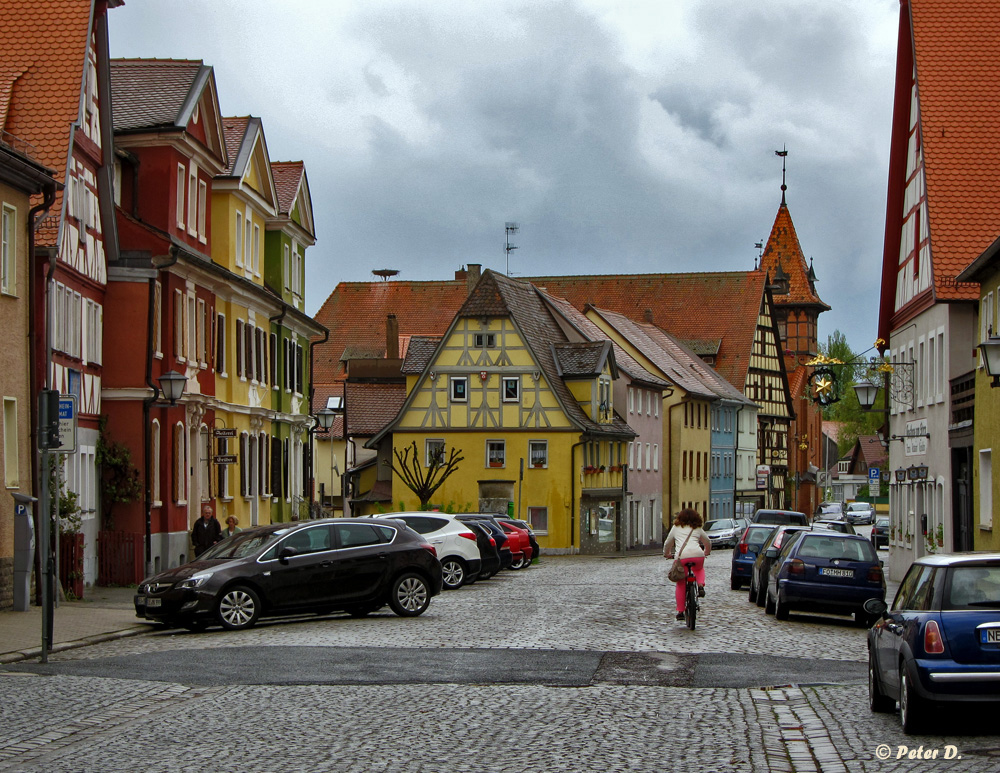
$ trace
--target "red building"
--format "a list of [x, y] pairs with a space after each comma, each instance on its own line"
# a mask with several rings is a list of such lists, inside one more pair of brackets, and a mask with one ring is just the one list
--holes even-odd
[[[211, 262], [211, 194], [213, 177], [226, 168], [227, 160], [213, 70], [198, 61], [148, 60], [115, 60], [111, 65], [118, 186], [117, 216], [120, 244], [120, 258], [109, 262], [105, 346], [112, 351], [131, 355], [109, 358], [103, 386], [109, 436], [129, 447], [144, 489], [141, 500], [114, 506], [114, 529], [125, 539], [143, 543], [150, 570], [155, 571], [189, 558], [188, 531], [204, 503], [214, 507], [211, 431], [214, 423], [213, 397], [215, 393], [214, 342], [215, 288], [228, 281], [225, 270]], [[161, 393], [159, 379], [170, 371], [184, 377], [184, 395], [172, 406]]]

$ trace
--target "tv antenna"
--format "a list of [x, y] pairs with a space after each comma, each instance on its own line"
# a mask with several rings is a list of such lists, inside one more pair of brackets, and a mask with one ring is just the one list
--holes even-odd
[[506, 275], [510, 277], [509, 262], [511, 251], [517, 249], [518, 247], [510, 244], [510, 236], [519, 232], [519, 225], [515, 222], [505, 222], [505, 242], [506, 264]]

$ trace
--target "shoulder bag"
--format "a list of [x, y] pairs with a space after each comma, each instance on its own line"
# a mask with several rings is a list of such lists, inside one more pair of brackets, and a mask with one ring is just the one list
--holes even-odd
[[676, 557], [668, 573], [667, 577], [670, 582], [677, 583], [683, 581], [686, 577], [687, 572], [680, 558], [680, 556], [694, 532], [693, 528], [684, 541], [681, 548], [675, 553]]

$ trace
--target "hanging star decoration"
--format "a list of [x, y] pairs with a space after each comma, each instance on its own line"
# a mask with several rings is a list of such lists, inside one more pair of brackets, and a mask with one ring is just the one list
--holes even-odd
[[813, 400], [823, 406], [830, 405], [838, 400], [835, 389], [836, 381], [836, 377], [833, 371], [828, 368], [818, 368], [809, 376], [809, 383], [812, 390]]

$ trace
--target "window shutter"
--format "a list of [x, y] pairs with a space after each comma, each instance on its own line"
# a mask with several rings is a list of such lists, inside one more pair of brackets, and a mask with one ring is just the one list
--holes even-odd
[[282, 492], [281, 461], [281, 452], [282, 446], [280, 438], [273, 438], [270, 444], [270, 463], [269, 467], [270, 477], [270, 490], [273, 495], [280, 496]]
[[248, 437], [246, 433], [240, 435], [239, 461], [240, 467], [240, 494], [245, 497], [247, 495], [248, 471], [249, 458], [248, 455]]
[[243, 366], [243, 331], [244, 323], [242, 320], [236, 319], [236, 375], [241, 377], [244, 375]]

